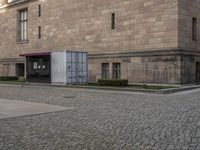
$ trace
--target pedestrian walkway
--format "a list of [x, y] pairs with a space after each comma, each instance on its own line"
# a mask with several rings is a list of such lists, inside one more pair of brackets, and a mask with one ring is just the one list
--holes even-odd
[[12, 117], [16, 117], [25, 116], [35, 115], [52, 112], [65, 111], [63, 110], [75, 109], [72, 107], [64, 107], [53, 105], [44, 104], [40, 103], [27, 102], [15, 100], [5, 99], [0, 98], [0, 119], [8, 118]]

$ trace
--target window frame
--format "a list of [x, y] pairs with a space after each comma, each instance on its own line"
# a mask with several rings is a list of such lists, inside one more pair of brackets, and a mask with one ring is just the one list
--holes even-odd
[[[101, 66], [101, 75], [102, 79], [109, 79], [109, 63], [102, 63]], [[105, 68], [105, 66], [106, 66], [106, 67]]]
[[[28, 42], [28, 8], [25, 8], [17, 10], [17, 31], [18, 29], [17, 34], [17, 42]], [[25, 14], [22, 14], [23, 13]], [[25, 16], [22, 16], [23, 15]]]
[[17, 0], [7, 0], [8, 5], [10, 3], [16, 2], [15, 1]]
[[[112, 66], [112, 78], [116, 80], [121, 79], [121, 63], [113, 63]], [[118, 67], [114, 67], [117, 65], [118, 65]]]
[[41, 4], [39, 4], [38, 7], [38, 17], [41, 17]]
[[38, 29], [38, 39], [41, 39], [41, 26], [39, 26]]
[[198, 39], [198, 19], [195, 17], [193, 17], [192, 20], [192, 40], [196, 42]]
[[115, 23], [116, 17], [115, 13], [111, 13], [111, 29], [114, 30], [115, 28]]

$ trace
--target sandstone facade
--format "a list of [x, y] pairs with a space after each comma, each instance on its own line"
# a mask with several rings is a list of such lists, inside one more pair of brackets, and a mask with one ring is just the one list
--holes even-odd
[[[173, 84], [188, 83], [195, 83], [197, 79], [196, 74], [196, 66], [200, 58], [200, 38], [196, 41], [192, 41], [192, 17], [199, 19], [200, 0], [194, 0], [192, 1], [184, 0], [94, 0], [17, 0], [8, 4], [3, 1], [0, 2], [0, 32], [0, 75], [16, 75], [16, 63], [24, 63], [24, 58], [21, 58], [19, 55], [24, 53], [58, 51], [64, 50], [85, 51], [89, 52], [89, 80], [94, 82], [101, 77], [101, 67], [102, 63], [109, 63], [109, 77], [112, 78], [112, 63], [121, 63], [121, 78], [128, 79], [130, 83], [140, 82], [141, 83], [169, 83]], [[17, 37], [17, 11], [24, 8], [28, 8], [28, 41], [24, 42], [16, 41]], [[115, 29], [111, 29], [111, 13], [115, 13]], [[38, 38], [38, 27], [41, 26], [41, 39]], [[41, 17], [38, 16], [38, 5], [41, 5]], [[200, 35], [200, 29], [197, 34]], [[199, 27], [199, 22], [197, 21]]]

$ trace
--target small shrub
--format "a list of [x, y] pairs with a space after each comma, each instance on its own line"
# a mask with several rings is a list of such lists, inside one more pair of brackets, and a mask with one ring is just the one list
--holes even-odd
[[128, 80], [124, 79], [115, 80], [109, 79], [99, 79], [97, 83], [99, 86], [117, 86], [115, 87], [120, 86], [128, 86]]
[[18, 80], [18, 77], [14, 76], [2, 76], [4, 77], [0, 77], [0, 81], [13, 81], [16, 80], [14, 81]]
[[154, 85], [140, 84], [132, 84], [130, 85], [129, 86], [129, 87], [141, 89], [148, 89], [159, 90], [163, 89], [174, 88], [173, 86], [168, 86], [158, 85]]

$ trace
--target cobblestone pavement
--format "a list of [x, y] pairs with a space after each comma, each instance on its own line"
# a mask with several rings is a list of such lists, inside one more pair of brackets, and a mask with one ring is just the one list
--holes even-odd
[[104, 150], [122, 150], [148, 149], [162, 150], [166, 149], [173, 150], [182, 150], [187, 149], [196, 150], [200, 150], [200, 90], [196, 90], [168, 95], [163, 95], [145, 94], [122, 92], [100, 91], [81, 89], [60, 88], [54, 87], [26, 86], [24, 88], [14, 85], [0, 85], [0, 97], [19, 100], [42, 103], [53, 104], [70, 107], [74, 107], [76, 109], [39, 115], [4, 119], [0, 119], [0, 150], [69, 150]]

